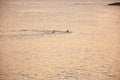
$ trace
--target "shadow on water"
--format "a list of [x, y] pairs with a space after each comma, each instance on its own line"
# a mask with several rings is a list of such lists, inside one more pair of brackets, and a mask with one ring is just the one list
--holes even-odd
[[32, 38], [39, 38], [45, 36], [49, 36], [47, 37], [52, 36], [53, 36], [61, 34], [68, 34], [72, 33], [72, 32], [68, 30], [64, 31], [60, 30], [27, 30], [23, 29], [25, 30], [12, 31], [12, 30], [7, 32], [9, 32], [8, 34], [6, 31], [6, 34], [2, 34], [0, 35], [0, 39], [10, 39], [8, 38], [12, 39], [10, 38], [15, 39], [13, 38], [20, 39], [24, 39], [29, 38], [27, 39]]

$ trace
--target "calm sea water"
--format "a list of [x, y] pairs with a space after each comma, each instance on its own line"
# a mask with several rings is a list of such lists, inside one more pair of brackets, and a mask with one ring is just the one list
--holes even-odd
[[[1, 0], [0, 3], [0, 61], [0, 80], [120, 80], [120, 60], [119, 58], [120, 48], [120, 6], [107, 6], [108, 3], [115, 2], [115, 0], [51, 0]], [[66, 31], [69, 30], [69, 32]]]

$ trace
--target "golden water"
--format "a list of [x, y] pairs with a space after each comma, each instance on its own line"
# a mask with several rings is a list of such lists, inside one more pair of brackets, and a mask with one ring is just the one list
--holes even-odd
[[[50, 0], [52, 1], [46, 0], [0, 0], [0, 80], [120, 80], [120, 35], [120, 6], [107, 6], [108, 3], [113, 2], [111, 1], [104, 0], [100, 1], [95, 0], [91, 2], [92, 1], [77, 0], [73, 1], [65, 0], [60, 1], [58, 0]], [[70, 30], [70, 33], [67, 33], [66, 30]], [[53, 34], [53, 30], [55, 31]]]

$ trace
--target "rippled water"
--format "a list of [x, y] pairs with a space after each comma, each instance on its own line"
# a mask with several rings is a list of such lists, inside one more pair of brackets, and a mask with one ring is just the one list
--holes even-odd
[[52, 1], [46, 0], [1, 0], [0, 3], [0, 61], [0, 80], [120, 80], [120, 58], [119, 60], [120, 52], [120, 6], [107, 6], [107, 4], [116, 0], [92, 0], [93, 1], [87, 0], [60, 0], [62, 1], [56, 0], [50, 0]]

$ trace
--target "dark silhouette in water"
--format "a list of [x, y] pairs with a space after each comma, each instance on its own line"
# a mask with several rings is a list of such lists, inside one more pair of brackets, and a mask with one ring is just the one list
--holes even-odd
[[55, 30], [53, 30], [52, 33], [55, 33]]
[[69, 31], [70, 30], [65, 31], [68, 33]]
[[52, 30], [53, 35], [55, 33], [72, 33], [68, 30], [64, 31]]
[[110, 6], [120, 6], [120, 2], [116, 2], [114, 3], [107, 4]]

